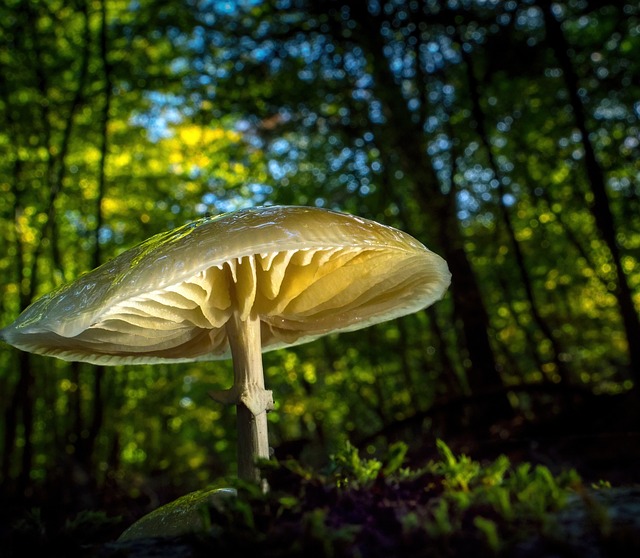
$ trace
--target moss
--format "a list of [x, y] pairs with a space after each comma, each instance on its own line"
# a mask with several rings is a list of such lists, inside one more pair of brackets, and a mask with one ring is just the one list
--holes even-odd
[[143, 538], [160, 537], [172, 537], [189, 533], [201, 532], [209, 527], [208, 507], [220, 505], [222, 500], [236, 495], [236, 490], [232, 488], [210, 488], [190, 493], [178, 499], [163, 506], [144, 516], [124, 531], [118, 540], [123, 541]]

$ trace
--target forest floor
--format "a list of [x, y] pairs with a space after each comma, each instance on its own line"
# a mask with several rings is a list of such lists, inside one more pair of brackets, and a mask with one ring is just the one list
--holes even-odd
[[[127, 526], [121, 517], [100, 511], [81, 514], [53, 530], [33, 515], [3, 527], [0, 555], [9, 558], [31, 555], [56, 558], [197, 558], [204, 556], [252, 553], [267, 557], [327, 557], [396, 558], [455, 556], [534, 558], [570, 557], [593, 558], [640, 556], [640, 432], [637, 408], [620, 398], [595, 398], [563, 412], [551, 414], [549, 420], [532, 422], [517, 419], [494, 425], [493, 436], [481, 438], [460, 434], [447, 438], [425, 468], [420, 468], [419, 458], [402, 444], [391, 444], [391, 455], [378, 461], [361, 459], [353, 447], [334, 464], [331, 474], [315, 474], [294, 461], [265, 470], [271, 490], [266, 494], [239, 484], [237, 498], [211, 499], [197, 509], [197, 527], [178, 533], [153, 529], [126, 540], [119, 538]], [[403, 464], [393, 454], [404, 447]]]

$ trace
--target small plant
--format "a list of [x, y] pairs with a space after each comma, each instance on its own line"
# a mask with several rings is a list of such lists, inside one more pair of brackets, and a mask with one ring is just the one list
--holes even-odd
[[390, 446], [386, 455], [379, 458], [363, 458], [354, 445], [348, 442], [332, 456], [329, 465], [321, 472], [310, 471], [294, 460], [263, 463], [263, 473], [272, 490], [266, 494], [239, 483], [237, 500], [228, 500], [225, 509], [212, 510], [211, 525], [218, 525], [212, 542], [217, 549], [234, 548], [234, 538], [242, 538], [242, 545], [259, 544], [263, 556], [291, 556], [310, 553], [314, 556], [437, 556], [472, 550], [474, 556], [492, 556], [511, 548], [519, 542], [553, 535], [554, 515], [564, 507], [568, 497], [580, 483], [580, 477], [572, 471], [554, 477], [547, 468], [525, 464], [514, 467], [504, 455], [488, 463], [481, 463], [463, 455], [457, 455], [442, 441], [437, 441], [438, 458], [417, 469], [405, 467], [407, 445], [399, 443]]
[[378, 477], [382, 475], [387, 477], [398, 472], [404, 461], [408, 449], [405, 443], [396, 443], [391, 445], [383, 461], [374, 458], [370, 459], [362, 459], [356, 447], [347, 441], [342, 449], [331, 457], [331, 461], [328, 470], [337, 487], [365, 488], [370, 486]]

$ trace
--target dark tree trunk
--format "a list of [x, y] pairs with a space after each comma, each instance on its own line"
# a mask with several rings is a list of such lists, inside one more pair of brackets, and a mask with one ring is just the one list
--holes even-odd
[[[352, 33], [352, 41], [357, 41], [370, 65], [376, 96], [382, 103], [386, 118], [380, 131], [386, 142], [398, 155], [401, 168], [414, 185], [416, 200], [424, 215], [425, 220], [433, 222], [439, 229], [440, 251], [447, 261], [453, 276], [451, 290], [455, 311], [462, 324], [468, 360], [469, 385], [474, 394], [491, 393], [472, 423], [480, 428], [512, 414], [512, 410], [503, 389], [503, 384], [488, 335], [489, 319], [472, 266], [463, 247], [463, 240], [455, 210], [455, 197], [451, 189], [444, 195], [439, 181], [430, 163], [426, 148], [426, 139], [420, 122], [416, 122], [408, 108], [402, 93], [385, 56], [380, 16], [374, 16], [368, 11], [366, 2], [349, 2], [350, 14], [358, 26]], [[340, 22], [334, 21], [334, 34], [339, 41], [341, 34]]]
[[455, 314], [462, 324], [467, 355], [469, 362], [467, 380], [473, 396], [486, 394], [486, 398], [481, 399], [470, 419], [471, 423], [481, 430], [486, 426], [510, 416], [512, 409], [504, 392], [504, 386], [497, 365], [494, 352], [488, 334], [490, 327], [489, 318], [473, 268], [462, 246], [462, 241], [458, 234], [451, 235], [458, 225], [455, 210], [455, 193], [452, 180], [452, 187], [449, 193], [441, 196], [441, 203], [437, 204], [440, 209], [440, 244], [453, 276], [451, 288]]
[[[95, 205], [96, 225], [94, 231], [94, 242], [92, 268], [98, 267], [102, 262], [102, 254], [100, 242], [100, 234], [103, 223], [103, 214], [102, 205], [106, 190], [106, 163], [109, 151], [109, 144], [108, 127], [110, 116], [112, 96], [112, 69], [108, 54], [109, 47], [107, 17], [107, 7], [106, 0], [103, 0], [100, 5], [101, 20], [99, 42], [104, 84], [103, 94], [104, 100], [100, 121], [100, 154], [98, 174], [98, 188]], [[92, 414], [83, 444], [83, 463], [88, 471], [92, 471], [96, 443], [104, 422], [104, 399], [103, 392], [104, 366], [93, 366], [92, 404], [91, 408]], [[95, 479], [95, 474], [90, 476]]]
[[[505, 191], [502, 174], [495, 160], [490, 140], [485, 125], [485, 115], [481, 105], [481, 97], [480, 86], [474, 72], [473, 63], [470, 55], [463, 46], [460, 40], [456, 38], [463, 61], [466, 70], [471, 111], [480, 141], [485, 150], [489, 165], [497, 181], [498, 204], [511, 249], [513, 253], [521, 284], [524, 290], [532, 318], [544, 338], [548, 341], [551, 348], [551, 359], [563, 385], [569, 384], [569, 372], [565, 364], [561, 359], [561, 354], [564, 352], [559, 341], [544, 318], [540, 313], [533, 285], [527, 269], [524, 255], [516, 236], [514, 227], [508, 207], [504, 204]], [[535, 344], [532, 350], [536, 351]]]
[[[18, 358], [20, 378], [16, 389], [15, 396], [19, 410], [22, 416], [23, 434], [24, 443], [22, 449], [21, 468], [17, 478], [16, 486], [17, 494], [23, 495], [30, 483], [30, 475], [33, 463], [33, 444], [32, 439], [34, 416], [33, 386], [34, 382], [34, 377], [32, 368], [30, 355], [24, 352], [20, 352]], [[14, 431], [14, 442], [15, 440], [15, 429]]]
[[[14, 233], [16, 255], [15, 262], [15, 277], [20, 287], [20, 308], [24, 308], [29, 300], [29, 294], [25, 288], [25, 284], [22, 280], [24, 267], [24, 252], [18, 229], [18, 220], [22, 210], [20, 203], [20, 189], [22, 164], [19, 158], [14, 155], [14, 164], [11, 182], [11, 189], [14, 199]], [[18, 397], [16, 397], [19, 389], [17, 384], [13, 397], [9, 398], [9, 403], [4, 413], [4, 424], [2, 461], [0, 481], [8, 488], [10, 483], [10, 465], [14, 459], [18, 420]], [[18, 385], [22, 379], [23, 363], [18, 363]], [[9, 119], [12, 111], [7, 111]], [[10, 121], [11, 125], [16, 123]]]
[[636, 394], [640, 398], [640, 319], [633, 302], [633, 294], [622, 265], [622, 256], [620, 247], [616, 238], [616, 228], [609, 201], [604, 173], [597, 159], [593, 145], [590, 139], [585, 110], [579, 94], [579, 82], [569, 55], [569, 47], [560, 24], [553, 13], [551, 0], [539, 0], [539, 4], [543, 12], [547, 35], [547, 40], [561, 67], [576, 125], [581, 135], [586, 170], [593, 201], [588, 204], [602, 238], [609, 250], [617, 281], [616, 296], [628, 344], [630, 368]]

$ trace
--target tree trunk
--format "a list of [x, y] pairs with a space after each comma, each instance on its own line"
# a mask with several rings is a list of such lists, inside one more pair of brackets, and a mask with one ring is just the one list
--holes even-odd
[[630, 369], [636, 394], [640, 399], [640, 319], [633, 301], [633, 294], [622, 265], [622, 256], [620, 247], [616, 238], [616, 228], [608, 197], [604, 173], [597, 159], [594, 148], [590, 140], [585, 111], [579, 93], [578, 78], [569, 57], [569, 47], [560, 24], [553, 13], [551, 0], [539, 0], [538, 4], [543, 11], [548, 41], [561, 67], [576, 125], [581, 135], [586, 170], [593, 201], [587, 202], [601, 236], [608, 248], [615, 271], [617, 281], [616, 296], [628, 345]]
[[[108, 55], [109, 43], [108, 39], [107, 12], [106, 0], [103, 0], [100, 5], [100, 29], [99, 42], [104, 84], [103, 94], [104, 100], [100, 122], [100, 155], [98, 169], [98, 189], [95, 204], [96, 225], [94, 231], [94, 244], [92, 258], [92, 267], [96, 269], [102, 262], [102, 254], [100, 242], [100, 234], [103, 223], [103, 201], [106, 189], [106, 164], [109, 151], [109, 144], [108, 127], [110, 116], [112, 96], [112, 70]], [[92, 413], [86, 438], [83, 442], [83, 463], [88, 471], [92, 471], [96, 443], [104, 422], [105, 405], [103, 398], [103, 390], [104, 366], [98, 365], [92, 367], [93, 371], [92, 399], [93, 403], [91, 407]], [[95, 479], [96, 475], [91, 473], [90, 477]]]
[[22, 450], [21, 467], [18, 475], [16, 484], [17, 494], [21, 495], [24, 494], [30, 482], [30, 475], [33, 463], [33, 444], [32, 439], [34, 416], [34, 396], [33, 391], [34, 377], [30, 355], [24, 352], [20, 352], [18, 358], [20, 379], [16, 388], [15, 396], [17, 404], [22, 416], [23, 434], [24, 443]]
[[[480, 141], [486, 152], [489, 165], [497, 181], [498, 204], [519, 275], [521, 284], [524, 290], [532, 318], [544, 338], [548, 341], [551, 348], [551, 359], [562, 384], [566, 386], [570, 382], [568, 369], [559, 356], [564, 352], [561, 345], [539, 310], [533, 285], [528, 272], [523, 252], [517, 239], [509, 210], [504, 202], [505, 191], [501, 173], [495, 159], [490, 141], [485, 127], [485, 115], [481, 105], [480, 87], [473, 70], [473, 65], [470, 54], [464, 48], [462, 42], [456, 37], [467, 75], [468, 88], [471, 105], [471, 112]], [[537, 350], [534, 345], [533, 350]]]
[[379, 17], [369, 13], [366, 2], [350, 2], [351, 17], [357, 22], [360, 33], [353, 32], [352, 39], [357, 41], [369, 63], [374, 80], [374, 91], [383, 106], [385, 117], [380, 134], [398, 155], [402, 170], [414, 185], [416, 200], [426, 219], [438, 226], [440, 250], [447, 261], [453, 277], [451, 291], [455, 312], [462, 324], [468, 362], [469, 384], [474, 394], [490, 393], [472, 423], [480, 428], [512, 414], [512, 410], [503, 389], [503, 384], [488, 335], [489, 319], [473, 269], [464, 249], [463, 239], [455, 209], [455, 196], [452, 189], [445, 195], [427, 155], [426, 140], [421, 123], [414, 120], [385, 55]]

